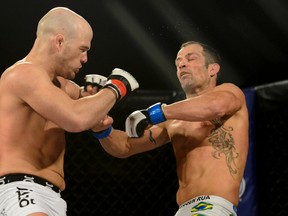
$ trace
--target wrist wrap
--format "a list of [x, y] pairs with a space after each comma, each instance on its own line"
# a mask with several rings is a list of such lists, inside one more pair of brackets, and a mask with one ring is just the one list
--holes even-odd
[[156, 124], [166, 121], [166, 117], [165, 117], [161, 107], [162, 104], [160, 102], [158, 103], [157, 103], [149, 107], [147, 110], [152, 124]]
[[96, 138], [98, 139], [102, 139], [108, 137], [110, 134], [112, 130], [112, 126], [111, 126], [105, 130], [97, 132], [92, 131], [92, 135]]

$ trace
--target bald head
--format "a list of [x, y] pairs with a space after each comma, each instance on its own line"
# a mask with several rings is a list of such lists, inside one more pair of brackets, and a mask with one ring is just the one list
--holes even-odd
[[89, 30], [90, 31], [92, 31], [92, 29], [88, 22], [81, 16], [73, 11], [65, 7], [57, 7], [52, 9], [48, 12], [48, 13], [44, 15], [40, 21], [39, 21], [37, 29], [37, 37], [45, 36], [49, 35], [62, 34], [66, 36], [72, 37], [81, 29], [85, 28]]
[[52, 9], [43, 16], [38, 23], [36, 39], [31, 50], [25, 58], [28, 61], [39, 64], [43, 68], [45, 67], [52, 77], [60, 76], [69, 79], [73, 79], [80, 69], [88, 60], [88, 51], [90, 50], [93, 37], [93, 31], [90, 25], [83, 17], [71, 10], [65, 7], [57, 7]]

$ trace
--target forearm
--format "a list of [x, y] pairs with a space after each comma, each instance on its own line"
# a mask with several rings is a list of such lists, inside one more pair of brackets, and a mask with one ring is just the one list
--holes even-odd
[[113, 128], [110, 134], [106, 138], [100, 139], [99, 140], [100, 143], [104, 150], [109, 154], [115, 157], [121, 158], [125, 158], [131, 155], [130, 150], [131, 147], [129, 143], [128, 142], [128, 137], [126, 133], [124, 132]]
[[[104, 118], [114, 105], [116, 101], [115, 95], [113, 91], [108, 89], [106, 89], [95, 95], [84, 97], [77, 100], [73, 100], [67, 99], [67, 95], [61, 99], [57, 98], [60, 104], [62, 101], [62, 106], [58, 106], [55, 102], [54, 105], [56, 106], [49, 106], [48, 108], [50, 117], [46, 116], [58, 125], [65, 130], [69, 132], [80, 132], [91, 128], [96, 125]], [[45, 113], [45, 111], [42, 112]]]
[[[81, 103], [87, 107], [88, 104], [88, 110], [91, 107], [95, 107], [96, 110], [91, 110], [94, 111], [97, 116], [98, 112], [98, 116], [91, 120], [91, 118], [89, 114], [85, 116], [88, 118], [84, 118], [84, 122], [90, 120], [90, 123], [87, 129], [91, 128], [96, 125], [107, 115], [109, 110], [114, 106], [115, 102], [121, 100], [124, 96], [137, 89], [139, 85], [137, 81], [131, 74], [124, 70], [117, 68], [116, 67], [108, 78], [99, 75], [93, 74], [95, 75], [86, 76], [86, 82], [85, 89], [90, 93], [95, 95], [93, 95], [78, 99], [82, 102], [87, 102], [86, 104]], [[98, 106], [93, 106], [93, 104], [89, 104], [90, 100], [95, 98], [99, 99], [96, 102]], [[99, 90], [100, 87], [101, 89], [96, 95], [95, 93]], [[80, 112], [83, 112], [80, 105]], [[91, 88], [89, 92], [89, 87]], [[96, 89], [93, 87], [97, 87]]]
[[105, 151], [113, 156], [120, 158], [126, 158], [130, 156], [149, 151], [159, 147], [170, 142], [170, 138], [166, 132], [159, 128], [155, 128], [153, 129], [149, 129], [145, 131], [142, 137], [134, 138], [128, 137], [127, 133], [116, 129], [113, 129], [109, 136], [103, 139], [99, 139], [100, 142]]

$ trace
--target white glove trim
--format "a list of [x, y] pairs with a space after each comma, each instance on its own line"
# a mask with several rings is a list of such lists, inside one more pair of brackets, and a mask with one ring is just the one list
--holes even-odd
[[146, 116], [140, 111], [135, 111], [129, 115], [126, 119], [125, 124], [126, 132], [129, 138], [130, 137], [140, 137], [137, 134], [136, 128], [138, 124], [141, 120], [146, 119]]
[[[116, 68], [113, 70], [111, 75], [118, 75], [126, 78], [128, 81], [131, 87], [131, 91], [132, 91], [139, 88], [139, 84], [135, 78], [128, 72], [124, 70], [119, 68]], [[126, 73], [123, 73], [124, 72]]]

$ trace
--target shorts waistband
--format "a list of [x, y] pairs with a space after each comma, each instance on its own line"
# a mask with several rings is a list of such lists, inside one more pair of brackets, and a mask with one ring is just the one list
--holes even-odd
[[59, 188], [48, 181], [40, 177], [34, 175], [28, 174], [16, 173], [14, 174], [9, 174], [2, 176], [0, 176], [0, 185], [4, 185], [13, 182], [20, 181], [36, 183], [46, 187], [51, 188], [54, 192], [59, 193], [62, 191]]
[[191, 199], [185, 202], [179, 206], [179, 208], [189, 205], [193, 203], [195, 203], [207, 200], [211, 200], [215, 203], [221, 202], [222, 204], [225, 203], [228, 207], [236, 212], [237, 212], [237, 207], [227, 200], [221, 197], [212, 195], [200, 195], [202, 196], [198, 196]]

